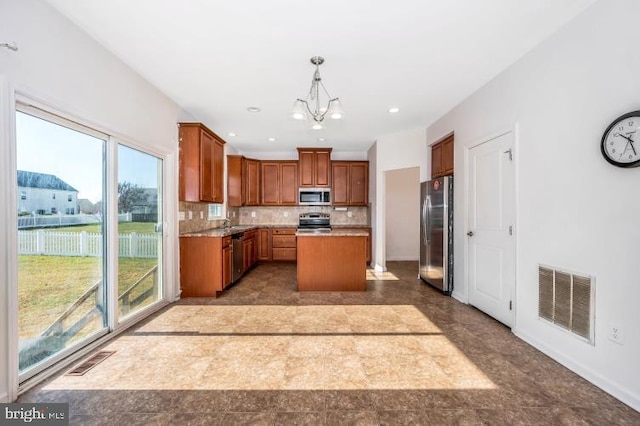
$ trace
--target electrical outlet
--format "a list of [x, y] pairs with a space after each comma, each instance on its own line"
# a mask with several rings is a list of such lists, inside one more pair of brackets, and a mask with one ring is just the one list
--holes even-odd
[[179, 211], [179, 221], [184, 221], [185, 219], [185, 212], [183, 211]]
[[622, 345], [624, 342], [624, 332], [623, 327], [618, 324], [612, 323], [610, 323], [609, 326], [609, 337], [608, 335], [609, 340]]
[[204, 212], [202, 211], [200, 211], [200, 219], [204, 219]]
[[189, 210], [188, 212], [188, 216], [189, 220], [193, 219], [193, 211]]
[[256, 217], [256, 212], [254, 211], [251, 212], [251, 217], [254, 218]]
[[232, 215], [235, 219], [236, 215], [236, 212], [234, 211], [233, 210]]
[[289, 213], [286, 211], [284, 211], [283, 214], [284, 217], [288, 217]]
[[351, 211], [348, 211], [347, 214], [347, 215], [350, 219], [353, 215]]

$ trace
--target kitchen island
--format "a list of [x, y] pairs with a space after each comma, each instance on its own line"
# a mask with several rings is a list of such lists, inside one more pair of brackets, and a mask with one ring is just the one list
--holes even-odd
[[363, 230], [333, 230], [326, 232], [311, 232], [299, 230], [296, 234], [297, 240], [297, 287], [299, 291], [366, 291], [366, 248], [368, 232]]

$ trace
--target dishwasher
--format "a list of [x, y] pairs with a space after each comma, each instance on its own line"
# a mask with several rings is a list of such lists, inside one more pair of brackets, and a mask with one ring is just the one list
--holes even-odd
[[243, 250], [243, 246], [244, 234], [242, 233], [232, 234], [232, 267], [231, 282], [233, 283], [237, 281], [242, 275], [244, 271]]

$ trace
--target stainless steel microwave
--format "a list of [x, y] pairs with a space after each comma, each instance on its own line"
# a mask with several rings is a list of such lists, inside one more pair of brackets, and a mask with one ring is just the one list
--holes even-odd
[[322, 205], [331, 205], [331, 188], [299, 188], [298, 205], [311, 205], [315, 206]]

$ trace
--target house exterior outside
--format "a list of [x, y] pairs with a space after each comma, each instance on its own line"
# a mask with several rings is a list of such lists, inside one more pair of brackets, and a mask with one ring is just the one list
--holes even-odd
[[27, 171], [17, 170], [17, 184], [18, 188], [17, 195], [18, 214], [34, 213], [42, 215], [47, 214], [57, 214], [74, 215], [78, 213], [78, 191], [70, 185], [54, 175]]

